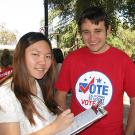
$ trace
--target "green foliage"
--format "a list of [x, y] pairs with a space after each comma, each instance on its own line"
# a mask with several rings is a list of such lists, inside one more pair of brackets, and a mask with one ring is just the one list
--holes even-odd
[[130, 56], [130, 57], [135, 54], [135, 31], [133, 31], [130, 29], [125, 29], [127, 30], [123, 29], [120, 25], [117, 32], [117, 36], [111, 36], [109, 37], [108, 42], [112, 44], [113, 46], [122, 50]]
[[132, 30], [135, 30], [135, 0], [124, 0], [124, 1], [121, 5], [120, 3], [121, 6], [119, 11], [121, 14], [123, 18], [123, 24], [125, 24], [130, 27], [131, 27]]
[[134, 40], [135, 34], [135, 30], [134, 32], [135, 26], [135, 1], [133, 0], [48, 0], [50, 9], [51, 7], [51, 12], [49, 12], [49, 13], [51, 17], [50, 19], [54, 19], [53, 18], [52, 16], [56, 16], [55, 15], [59, 17], [60, 21], [59, 25], [57, 25], [56, 33], [59, 33], [59, 47], [64, 48], [70, 48], [72, 49], [77, 46], [78, 47], [82, 46], [82, 42], [81, 37], [77, 38], [77, 23], [78, 18], [83, 10], [88, 7], [91, 6], [103, 6], [110, 17], [110, 21], [113, 29], [112, 30], [112, 35], [108, 40], [108, 42], [112, 44], [116, 47], [124, 51], [130, 56], [135, 53], [135, 38]]
[[108, 43], [112, 44], [111, 45], [120, 49], [123, 50], [125, 49], [125, 45], [124, 47], [122, 40], [121, 41], [118, 37], [114, 36], [110, 36], [108, 39]]
[[17, 39], [16, 36], [16, 34], [12, 32], [5, 27], [5, 25], [0, 25], [0, 44], [6, 45], [10, 45], [15, 43]]
[[106, 11], [110, 17], [110, 20], [113, 28], [113, 32], [116, 33], [118, 27], [118, 23], [122, 20], [119, 19], [121, 15], [123, 17], [123, 21], [124, 25], [126, 23], [132, 27], [132, 29], [135, 28], [135, 4], [134, 0], [84, 0], [86, 1], [82, 0], [49, 0], [48, 3], [49, 1], [50, 8], [54, 10], [55, 11], [59, 10], [59, 15], [62, 19], [60, 20], [63, 21], [68, 20], [69, 15], [71, 17], [69, 18], [75, 19], [77, 22], [78, 18], [83, 10], [90, 6], [100, 6], [104, 7]]
[[49, 19], [49, 24], [52, 23], [53, 19], [58, 16], [59, 16], [60, 12], [59, 8], [58, 10], [51, 9], [49, 12], [48, 21]]
[[74, 43], [75, 45], [75, 37], [77, 29], [77, 25], [76, 25], [75, 21], [72, 21], [68, 26], [61, 30], [60, 41], [59, 42], [61, 47], [64, 48], [66, 46], [67, 47], [71, 47]]

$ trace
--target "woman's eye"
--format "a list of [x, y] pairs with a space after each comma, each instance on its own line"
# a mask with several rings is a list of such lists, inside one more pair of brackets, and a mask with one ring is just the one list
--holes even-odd
[[51, 55], [47, 55], [46, 58], [51, 59], [52, 58]]
[[39, 56], [39, 54], [35, 53], [31, 54], [34, 56]]

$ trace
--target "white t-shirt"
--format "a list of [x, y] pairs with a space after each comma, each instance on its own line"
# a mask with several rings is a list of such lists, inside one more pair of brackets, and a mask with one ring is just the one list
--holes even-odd
[[26, 116], [25, 116], [20, 103], [17, 98], [16, 98], [14, 93], [11, 89], [11, 83], [8, 83], [8, 84], [0, 86], [0, 123], [18, 122], [19, 122], [21, 130], [21, 135], [26, 135], [36, 131], [44, 127], [49, 124], [53, 121], [55, 120], [56, 116], [57, 115], [55, 115], [49, 111], [43, 102], [43, 99], [41, 90], [38, 84], [39, 83], [36, 83], [37, 89], [37, 96], [40, 98], [34, 97], [32, 95], [32, 99], [37, 110], [44, 119], [42, 119], [36, 115], [34, 115], [34, 119], [36, 123], [36, 125], [35, 126], [30, 124], [30, 123]]

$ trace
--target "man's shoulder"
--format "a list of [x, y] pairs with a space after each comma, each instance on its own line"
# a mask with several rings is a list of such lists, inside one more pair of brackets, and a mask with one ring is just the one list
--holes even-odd
[[124, 51], [120, 49], [115, 47], [111, 47], [112, 54], [113, 53], [115, 53], [117, 55], [121, 55], [123, 57], [124, 56], [125, 57], [129, 57], [127, 53], [126, 55], [126, 51], [125, 53]]
[[77, 56], [83, 53], [87, 50], [89, 49], [86, 47], [82, 47], [80, 48], [79, 48], [75, 50], [72, 51], [67, 55], [68, 57]]
[[121, 63], [124, 63], [126, 66], [127, 62], [128, 64], [133, 62], [132, 61], [132, 60], [130, 56], [125, 52], [117, 48], [114, 47], [113, 46], [109, 52], [109, 56], [111, 59], [112, 57], [114, 61], [115, 58], [115, 62], [118, 61]]

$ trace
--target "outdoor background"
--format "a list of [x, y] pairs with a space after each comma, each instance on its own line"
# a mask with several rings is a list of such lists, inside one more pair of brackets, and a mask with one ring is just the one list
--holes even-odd
[[[44, 33], [46, 29], [43, 28], [48, 27], [48, 35], [54, 47], [60, 47], [65, 55], [69, 52], [84, 45], [78, 32], [77, 23], [78, 18], [81, 12], [90, 5], [103, 6], [110, 17], [110, 21], [112, 25], [112, 35], [108, 38], [108, 42], [127, 53], [130, 57], [134, 57], [135, 53], [135, 0], [84, 0], [70, 0], [18, 0], [0, 0], [0, 45], [11, 45], [11, 46], [15, 45], [20, 37], [27, 32], [32, 31], [40, 31]], [[48, 1], [48, 26], [44, 26], [47, 19], [45, 21], [45, 2]]]
[[[133, 59], [135, 59], [135, 0], [48, 0], [48, 14], [49, 15], [45, 16], [45, 4], [46, 0], [0, 0], [0, 56], [3, 49], [5, 48], [9, 48], [13, 56], [14, 49], [18, 40], [21, 36], [27, 32], [32, 31], [38, 31], [44, 33], [47, 29], [44, 28], [48, 27], [48, 36], [52, 43], [53, 47], [57, 47], [61, 48], [65, 56], [71, 51], [72, 51], [83, 46], [81, 38], [78, 31], [77, 24], [78, 18], [81, 12], [86, 8], [91, 5], [104, 7], [110, 18], [110, 22], [112, 26], [112, 35], [108, 38], [108, 42], [117, 48], [121, 49], [126, 53]], [[124, 97], [124, 123], [126, 123], [128, 110], [129, 106], [129, 100], [126, 94]], [[45, 22], [48, 20], [48, 24], [49, 25], [45, 26]], [[69, 95], [68, 100], [69, 101], [71, 95]], [[48, 19], [45, 19], [46, 16]]]

